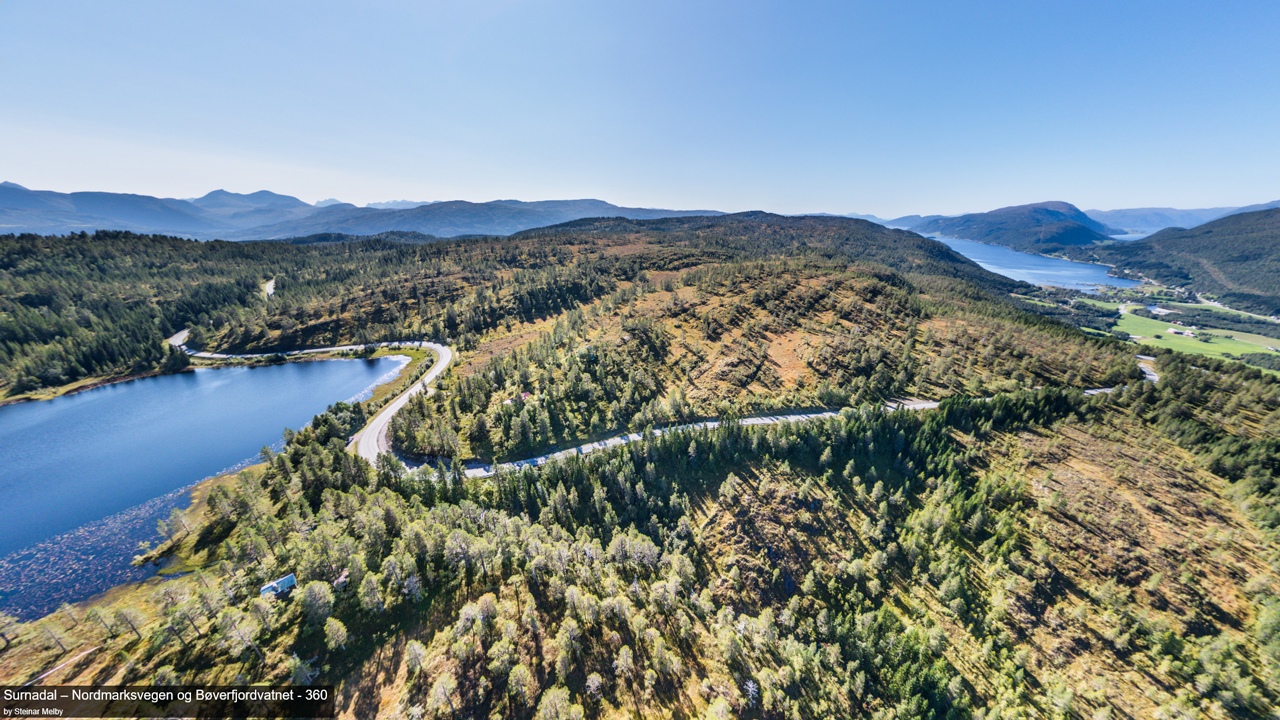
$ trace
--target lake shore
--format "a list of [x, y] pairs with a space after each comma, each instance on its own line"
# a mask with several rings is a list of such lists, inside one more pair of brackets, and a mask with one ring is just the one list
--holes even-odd
[[[36, 620], [52, 613], [65, 602], [82, 612], [108, 599], [118, 599], [174, 576], [196, 569], [199, 564], [186, 551], [194, 538], [192, 532], [182, 533], [138, 554], [138, 543], [157, 539], [156, 521], [168, 518], [174, 507], [181, 511], [194, 531], [207, 524], [204, 514], [210, 492], [216, 487], [232, 483], [239, 473], [262, 467], [260, 462], [214, 475], [164, 496], [0, 559], [0, 603], [5, 611], [24, 621]], [[31, 580], [15, 560], [23, 561], [45, 581], [51, 580], [59, 586], [51, 595], [40, 600], [12, 601], [11, 594], [15, 585], [27, 585]], [[133, 561], [113, 568], [100, 565], [103, 555], [117, 551]]]
[[[266, 359], [185, 369], [179, 373], [150, 373], [138, 383], [113, 382], [84, 383], [55, 403], [12, 403], [0, 413], [3, 431], [0, 459], [8, 471], [2, 480], [12, 517], [0, 544], [0, 611], [29, 613], [86, 597], [113, 585], [145, 579], [157, 569], [130, 567], [140, 542], [163, 542], [156, 529], [174, 507], [186, 507], [188, 493], [202, 482], [259, 462], [258, 449], [279, 443], [282, 427], [301, 427], [333, 402], [363, 402], [379, 389], [404, 383], [416, 353], [383, 351], [378, 358], [304, 357], [335, 362], [265, 363]], [[99, 391], [90, 398], [80, 393], [92, 384]]]
[[194, 364], [175, 370], [158, 370], [109, 376], [97, 376], [81, 379], [61, 386], [46, 388], [0, 400], [0, 407], [29, 402], [42, 402], [90, 390], [130, 381], [193, 372], [200, 368], [263, 367], [288, 363], [343, 359], [361, 359], [390, 356], [376, 353], [365, 356], [318, 352], [304, 355], [289, 355], [278, 353], [284, 359], [270, 362], [256, 358], [192, 358]]
[[[1117, 267], [1111, 264], [1096, 262], [1088, 262], [1080, 260], [1076, 260], [1062, 255], [1029, 252], [1024, 250], [1017, 250], [1004, 245], [966, 238], [938, 235], [925, 236], [940, 242], [944, 239], [951, 240], [961, 240], [967, 242], [971, 242], [1032, 256], [1065, 261], [1085, 265], [1095, 265], [1101, 267], [1106, 267], [1113, 270]], [[1116, 276], [1111, 276], [1120, 279], [1129, 279]]]
[[40, 402], [129, 381], [190, 372], [194, 371], [195, 367], [189, 366], [184, 368], [170, 371], [158, 370], [114, 376], [100, 376], [82, 379], [78, 381], [54, 388], [50, 388], [45, 392], [30, 393], [0, 400], [0, 407], [27, 402]]
[[1143, 281], [1113, 275], [1114, 266], [1016, 250], [1002, 245], [935, 234], [930, 238], [940, 242], [958, 254], [976, 263], [988, 271], [1034, 285], [1057, 287], [1085, 292], [1098, 292], [1097, 288], [1132, 288], [1141, 286]]

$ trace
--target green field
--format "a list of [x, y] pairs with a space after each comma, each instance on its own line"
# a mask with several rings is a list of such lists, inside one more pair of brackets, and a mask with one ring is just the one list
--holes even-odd
[[1028, 297], [1023, 295], [1014, 294], [1011, 296], [1023, 302], [1035, 305], [1046, 307], [1057, 307], [1057, 305]]
[[1147, 301], [1173, 302], [1180, 296], [1163, 286], [1148, 284], [1144, 284], [1137, 287], [1120, 289], [1112, 294], [1112, 296]]
[[1098, 307], [1114, 310], [1118, 310], [1124, 303], [1104, 301], [1090, 298], [1077, 298], [1075, 302], [1083, 303]]
[[1170, 302], [1165, 304], [1172, 308], [1177, 307], [1214, 312], [1230, 315], [1253, 318], [1261, 318], [1262, 316], [1219, 306], [1199, 303], [1182, 303]]
[[1220, 330], [1209, 328], [1209, 332], [1224, 335], [1246, 343], [1257, 345], [1263, 348], [1272, 347], [1280, 347], [1280, 339], [1244, 332], [1229, 330]]
[[[1171, 321], [1145, 318], [1125, 313], [1114, 327], [1133, 336], [1141, 336], [1140, 343], [1192, 354], [1222, 357], [1228, 354], [1237, 355], [1246, 353], [1265, 352], [1265, 347], [1276, 346], [1279, 341], [1261, 336], [1211, 328], [1204, 328], [1196, 332], [1206, 331], [1219, 336], [1211, 338], [1209, 342], [1204, 342], [1197, 338], [1190, 338], [1172, 335], [1168, 332], [1172, 325]], [[1161, 339], [1154, 339], [1154, 335], [1160, 335]]]

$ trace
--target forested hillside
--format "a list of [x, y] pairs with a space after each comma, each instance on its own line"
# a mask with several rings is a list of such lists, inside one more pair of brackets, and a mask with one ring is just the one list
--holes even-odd
[[[1278, 698], [1274, 497], [1277, 383], [1236, 365], [1190, 366], [1184, 358], [1162, 356], [1160, 386], [1135, 381], [1109, 397], [1046, 389], [981, 401], [955, 400], [933, 412], [884, 414], [866, 405], [824, 422], [669, 434], [606, 453], [483, 480], [463, 480], [457, 464], [400, 475], [377, 473], [330, 441], [351, 430], [343, 407], [294, 436], [285, 451], [212, 493], [195, 530], [173, 532], [187, 562], [204, 568], [194, 576], [153, 586], [148, 600], [96, 604], [87, 618], [73, 608], [22, 630], [0, 660], [0, 671], [19, 682], [77, 642], [104, 644], [71, 672], [100, 682], [285, 680], [337, 682], [346, 717], [616, 717], [667, 713], [714, 717], [1229, 717], [1265, 715]], [[286, 572], [297, 572], [302, 585], [286, 603], [259, 599], [256, 587]]]
[[[201, 487], [192, 508], [164, 526], [169, 538], [139, 561], [166, 558], [186, 574], [122, 589], [34, 622], [1, 627], [0, 679], [18, 685], [52, 669], [45, 682], [334, 683], [343, 718], [1121, 718], [1269, 717], [1280, 706], [1279, 381], [1245, 365], [1162, 353], [1155, 362], [1159, 383], [1144, 382], [1129, 344], [1088, 336], [1009, 297], [1040, 292], [984, 271], [934, 241], [847, 218], [784, 218], [754, 213], [722, 218], [581, 221], [513, 236], [417, 244], [377, 241], [248, 246], [242, 258], [217, 245], [185, 264], [194, 282], [277, 279], [278, 298], [248, 298], [194, 319], [207, 348], [261, 350], [402, 337], [442, 340], [458, 349], [457, 367], [395, 418], [391, 440], [405, 454], [433, 461], [412, 471], [388, 454], [373, 466], [345, 449], [366, 408], [338, 403], [252, 468]], [[630, 430], [644, 437], [622, 447], [482, 478], [465, 475], [466, 459], [514, 459]], [[128, 238], [176, 252], [131, 250], [140, 281], [114, 288], [157, 314], [169, 307], [137, 289], [176, 270], [182, 241]], [[838, 416], [802, 423], [739, 425], [731, 420], [759, 412], [821, 407]], [[726, 421], [717, 429], [649, 434], [648, 429], [710, 415]], [[887, 399], [941, 398], [938, 410], [884, 412]], [[261, 585], [292, 572], [300, 585], [286, 600], [260, 594]], [[1115, 386], [1115, 391], [1085, 396], [1082, 387]], [[126, 266], [124, 250], [101, 261]]]
[[[634, 228], [653, 228], [652, 237], [635, 245], [644, 252], [595, 252], [597, 238], [581, 232], [566, 240], [559, 231], [514, 237], [432, 242], [428, 236], [396, 233], [350, 242], [347, 236], [308, 237], [303, 244], [198, 242], [169, 237], [110, 232], [53, 237], [30, 235], [0, 236], [0, 387], [10, 396], [91, 377], [130, 374], [181, 364], [185, 357], [168, 358], [163, 338], [190, 324], [197, 347], [208, 336], [217, 337], [221, 348], [270, 350], [429, 336], [468, 344], [499, 321], [543, 317], [606, 294], [647, 269], [670, 269], [747, 256], [855, 251], [864, 260], [912, 271], [948, 274], [1001, 290], [1011, 281], [986, 272], [941, 245], [913, 235], [854, 220], [759, 216], [768, 222], [693, 218], [677, 221], [625, 221], [618, 229], [597, 232], [611, 245]], [[258, 289], [269, 278], [278, 278], [275, 297], [267, 304]]]
[[1268, 315], [1280, 314], [1280, 208], [1232, 215], [1191, 229], [1169, 228], [1138, 241], [1076, 251], [1073, 257], [1098, 260], [1147, 277], [1161, 283], [1215, 296], [1229, 306]]
[[1045, 254], [1060, 252], [1063, 247], [1086, 246], [1107, 241], [1111, 229], [1086, 215], [1073, 205], [1063, 202], [1047, 202], [999, 209], [988, 212], [932, 219], [912, 226], [910, 230], [924, 234], [937, 234], [1000, 245], [1021, 251]]
[[[386, 265], [403, 267], [412, 253], [390, 243], [378, 242], [300, 249], [280, 244], [203, 243], [176, 238], [115, 232], [54, 237], [28, 235], [0, 237], [0, 388], [12, 396], [37, 388], [57, 386], [90, 376], [113, 376], [181, 366], [188, 360], [167, 350], [163, 339], [186, 326], [200, 327], [200, 333], [222, 329], [235, 319], [267, 317], [301, 299], [344, 294], [350, 280], [363, 276], [376, 277]], [[262, 297], [262, 284], [277, 275], [276, 298], [269, 308]]]
[[551, 446], [570, 446], [623, 429], [636, 431], [670, 422], [724, 415], [731, 406], [738, 413], [852, 405], [898, 397], [940, 398], [958, 394], [983, 395], [1040, 385], [1109, 386], [1136, 373], [1131, 356], [1115, 343], [1085, 341], [1030, 314], [1010, 323], [993, 300], [957, 304], [949, 286], [941, 285], [925, 296], [901, 276], [873, 267], [806, 257], [802, 260], [743, 263], [661, 277], [618, 291], [582, 311], [570, 312], [516, 350], [501, 351], [487, 343], [442, 386], [447, 392], [417, 398], [397, 417], [392, 429], [392, 445], [408, 455], [519, 459]]

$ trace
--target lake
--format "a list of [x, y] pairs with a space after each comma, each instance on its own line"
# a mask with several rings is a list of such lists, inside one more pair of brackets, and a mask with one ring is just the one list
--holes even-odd
[[42, 586], [36, 595], [84, 596], [84, 590], [110, 587], [85, 573], [129, 579], [127, 564], [139, 540], [155, 538], [155, 521], [181, 502], [191, 484], [251, 460], [264, 445], [279, 444], [284, 428], [301, 428], [333, 402], [368, 397], [375, 385], [391, 380], [409, 359], [403, 356], [372, 359], [297, 362], [272, 366], [209, 369], [119, 383], [45, 401], [0, 406], [0, 497], [4, 498], [5, 519], [0, 532], [0, 609], [28, 604], [20, 596], [33, 592], [32, 583], [76, 571], [58, 582], [61, 592]]
[[1090, 292], [1100, 285], [1123, 288], [1138, 287], [1140, 282], [1109, 276], [1107, 266], [1072, 261], [1020, 252], [1004, 247], [967, 240], [938, 236], [930, 236], [989, 271], [1014, 279], [1038, 285], [1047, 285]]

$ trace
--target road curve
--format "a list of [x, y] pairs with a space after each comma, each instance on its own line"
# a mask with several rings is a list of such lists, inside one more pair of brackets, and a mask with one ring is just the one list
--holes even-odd
[[[561, 451], [523, 460], [487, 465], [477, 465], [469, 467], [465, 470], [466, 477], [488, 477], [494, 475], [499, 469], [505, 472], [533, 466], [543, 465], [553, 461], [642, 440], [643, 433], [631, 433], [616, 436]], [[787, 422], [800, 422], [814, 419], [835, 417], [839, 415], [839, 411], [826, 411], [814, 413], [795, 413], [745, 418], [737, 422], [743, 425], [760, 425]], [[885, 404], [885, 411], [906, 410], [917, 411], [939, 408], [940, 401], [891, 401]], [[712, 429], [721, 426], [721, 421], [712, 420], [654, 430], [655, 436], [683, 430]], [[1139, 355], [1140, 366], [1146, 382], [1158, 382], [1159, 376], [1151, 366], [1154, 357]], [[1084, 389], [1084, 395], [1108, 394], [1114, 391], [1115, 387]]]
[[376, 464], [377, 456], [384, 452], [390, 452], [387, 431], [392, 418], [411, 398], [427, 389], [452, 362], [454, 353], [448, 346], [422, 341], [415, 345], [429, 349], [437, 354], [437, 359], [430, 369], [422, 378], [394, 400], [383, 407], [365, 427], [355, 436], [352, 445], [357, 453], [372, 464]]
[[[413, 396], [422, 392], [443, 373], [453, 361], [454, 353], [448, 346], [422, 341], [418, 342], [395, 342], [342, 346], [279, 353], [289, 356], [301, 354], [363, 349], [369, 347], [419, 347], [429, 349], [437, 354], [437, 359], [427, 374], [394, 400], [383, 407], [365, 427], [354, 436], [348, 448], [375, 465], [379, 454], [391, 452], [386, 432], [393, 417]], [[539, 466], [556, 460], [643, 440], [643, 433], [630, 433], [612, 437], [560, 451], [518, 461], [468, 467], [465, 472], [466, 477], [490, 477], [500, 470], [507, 471]], [[839, 416], [838, 410], [813, 413], [793, 413], [745, 418], [737, 422], [744, 425], [757, 425], [804, 421]], [[167, 340], [170, 344], [192, 356], [213, 359], [253, 358], [267, 357], [278, 353], [235, 355], [195, 352], [184, 346], [189, 330], [183, 330]], [[885, 404], [886, 411], [936, 409], [941, 404], [937, 401], [891, 401]], [[714, 429], [722, 424], [717, 420], [706, 421], [654, 430], [655, 435], [694, 429]], [[1159, 378], [1153, 367], [1154, 356], [1137, 355], [1146, 382], [1158, 382]], [[1084, 395], [1110, 394], [1115, 387], [1084, 389]]]
[[[498, 464], [503, 471], [518, 470], [526, 467], [542, 465], [552, 461], [643, 440], [643, 433], [628, 433], [529, 459]], [[839, 411], [823, 411], [811, 413], [797, 412], [745, 418], [738, 421], [742, 425], [762, 425], [786, 422], [801, 422], [809, 420], [839, 416]], [[660, 436], [671, 432], [719, 428], [722, 423], [718, 419], [653, 430], [654, 436]], [[935, 409], [941, 404], [936, 401], [914, 401], [910, 402], [890, 402], [885, 405], [887, 412], [901, 409], [914, 410]], [[466, 477], [489, 477], [496, 473], [495, 465], [481, 465], [465, 469]]]
[[212, 359], [262, 358], [280, 355], [287, 357], [316, 353], [354, 351], [380, 347], [399, 348], [417, 347], [433, 351], [438, 356], [430, 370], [419, 380], [393, 401], [384, 406], [364, 428], [356, 434], [348, 448], [368, 460], [371, 464], [375, 464], [379, 453], [389, 451], [386, 433], [392, 418], [408, 401], [411, 397], [423, 391], [441, 375], [453, 361], [454, 354], [450, 347], [425, 341], [408, 341], [359, 344], [291, 351], [282, 353], [230, 354], [199, 352], [186, 347], [185, 342], [190, 332], [186, 328], [168, 339], [169, 344], [193, 357]]

